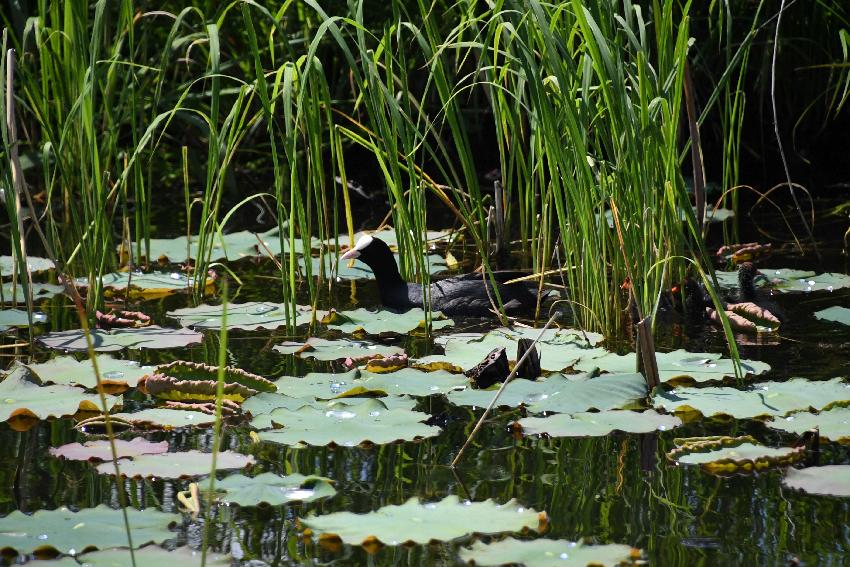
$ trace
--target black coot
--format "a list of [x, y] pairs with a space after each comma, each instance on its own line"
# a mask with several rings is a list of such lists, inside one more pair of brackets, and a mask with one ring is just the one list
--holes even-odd
[[774, 300], [770, 299], [770, 294], [756, 288], [755, 283], [757, 279], [768, 279], [750, 262], [744, 262], [738, 266], [738, 289], [728, 295], [726, 299], [729, 303], [733, 303], [751, 302], [768, 311], [769, 311], [781, 321], [785, 320], [784, 311]]
[[[408, 283], [401, 277], [394, 257], [388, 245], [380, 239], [368, 235], [362, 237], [354, 247], [341, 256], [341, 260], [358, 259], [370, 267], [375, 275], [383, 306], [400, 312], [423, 306], [423, 288], [422, 284]], [[467, 274], [440, 280], [430, 284], [430, 309], [452, 316], [458, 315], [479, 316], [492, 314], [491, 298], [494, 304], [496, 299], [489, 277], [482, 278], [481, 274]], [[537, 304], [536, 287], [525, 283], [503, 283], [522, 275], [517, 272], [495, 272], [495, 278], [499, 296], [507, 312], [531, 312]]]

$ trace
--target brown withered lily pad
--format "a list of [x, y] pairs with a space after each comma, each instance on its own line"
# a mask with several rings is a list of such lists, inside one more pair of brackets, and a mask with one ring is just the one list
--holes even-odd
[[[206, 453], [194, 450], [189, 451], [164, 453], [153, 455], [142, 455], [121, 463], [120, 468], [122, 476], [137, 478], [155, 477], [160, 478], [189, 478], [209, 475], [212, 465], [212, 453]], [[231, 451], [219, 451], [216, 460], [216, 471], [226, 470], [241, 469], [253, 464], [254, 460], [252, 456], [242, 454]], [[103, 474], [115, 475], [112, 462], [106, 462], [97, 467], [98, 473]]]
[[[145, 393], [166, 400], [195, 402], [216, 400], [219, 367], [204, 364], [184, 361], [176, 361], [169, 364], [156, 367], [153, 373], [139, 381], [139, 389]], [[234, 367], [224, 367], [224, 398], [236, 402], [241, 402], [259, 392], [273, 392], [277, 390], [274, 384], [262, 377]]]
[[101, 329], [124, 328], [137, 328], [146, 327], [151, 324], [151, 318], [147, 315], [139, 311], [113, 310], [107, 313], [104, 313], [98, 310], [96, 314], [97, 327]]
[[[69, 460], [90, 461], [111, 461], [113, 456], [109, 440], [98, 440], [84, 443], [72, 443], [48, 449], [51, 455]], [[127, 441], [118, 439], [114, 440], [117, 457], [120, 459], [134, 457], [145, 454], [156, 454], [168, 452], [168, 441], [155, 443], [140, 437]]]
[[716, 254], [718, 257], [730, 261], [734, 264], [753, 260], [771, 252], [772, 246], [770, 243], [763, 244], [756, 242], [725, 245], [720, 247]]
[[[199, 402], [195, 403], [174, 401], [166, 401], [164, 407], [169, 409], [199, 412], [212, 416], [216, 416], [216, 406], [215, 402]], [[224, 417], [229, 417], [240, 413], [240, 405], [228, 399], [222, 399], [221, 408], [221, 412]]]
[[[746, 333], [770, 332], [778, 329], [781, 323], [779, 319], [770, 311], [751, 302], [727, 304], [725, 312], [727, 317], [733, 330]], [[707, 312], [709, 320], [718, 325], [722, 322], [717, 312], [713, 309], [707, 307]]]

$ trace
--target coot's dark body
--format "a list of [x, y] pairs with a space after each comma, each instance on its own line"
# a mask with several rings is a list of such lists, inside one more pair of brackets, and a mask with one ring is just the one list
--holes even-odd
[[738, 266], [738, 289], [727, 296], [727, 301], [732, 304], [737, 303], [749, 302], [757, 305], [763, 309], [769, 311], [781, 321], [784, 321], [785, 315], [784, 310], [774, 301], [770, 299], [770, 295], [763, 290], [757, 289], [755, 285], [755, 281], [760, 278], [767, 278], [750, 262], [744, 262]]
[[[383, 306], [400, 312], [423, 306], [424, 290], [421, 284], [409, 283], [403, 280], [390, 248], [381, 239], [365, 236], [357, 242], [356, 246], [342, 256], [343, 260], [356, 258], [368, 265], [375, 275]], [[466, 274], [461, 276], [447, 278], [431, 283], [429, 287], [431, 309], [452, 316], [475, 316], [490, 315], [497, 300], [490, 278], [479, 274]], [[530, 312], [537, 304], [536, 288], [526, 283], [505, 284], [505, 282], [523, 275], [517, 272], [496, 272], [494, 276], [500, 299], [507, 312]]]

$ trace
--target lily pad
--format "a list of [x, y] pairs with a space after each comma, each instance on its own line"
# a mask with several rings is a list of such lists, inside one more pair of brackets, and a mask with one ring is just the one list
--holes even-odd
[[[165, 453], [153, 455], [142, 455], [121, 463], [120, 468], [122, 476], [137, 478], [155, 477], [160, 478], [189, 478], [209, 475], [212, 465], [212, 453], [207, 453], [194, 450]], [[230, 451], [220, 451], [217, 456], [216, 463], [216, 471], [224, 470], [241, 469], [254, 463], [254, 457]], [[114, 468], [110, 461], [97, 466], [98, 473], [114, 475]]]
[[[337, 256], [333, 254], [327, 254], [323, 256], [324, 272], [325, 277], [346, 281], [374, 279], [375, 277], [371, 269], [365, 264], [356, 259], [350, 267], [348, 261], [339, 261]], [[425, 257], [429, 273], [433, 275], [448, 269], [445, 259], [438, 255], [430, 254]], [[312, 256], [311, 261], [311, 275], [316, 276], [320, 273], [321, 265], [318, 257]], [[302, 270], [306, 270], [304, 257], [298, 257], [299, 265]], [[398, 254], [394, 254], [394, 259], [398, 265], [400, 261]]]
[[[16, 510], [0, 520], [0, 552], [5, 554], [9, 551], [25, 554], [52, 550], [60, 553], [73, 555], [89, 550], [127, 546], [127, 539], [121, 511], [104, 505], [83, 509], [75, 513], [64, 507], [54, 510], [41, 510], [29, 515]], [[151, 508], [142, 511], [132, 508], [126, 509], [135, 547], [151, 542], [160, 543], [177, 535], [168, 529], [181, 521], [180, 515], [163, 513]]]
[[[219, 238], [217, 234], [213, 236], [212, 246], [211, 261], [226, 260], [236, 260], [244, 257], [267, 256], [266, 248], [275, 256], [281, 255], [281, 247], [277, 227], [262, 233], [255, 233], [248, 231], [242, 231], [226, 234]], [[151, 238], [150, 245], [151, 257], [155, 260], [173, 263], [183, 262], [189, 259], [196, 259], [198, 252], [198, 237], [194, 234], [189, 240], [184, 236], [167, 239]], [[295, 253], [301, 253], [303, 249], [302, 239], [295, 239]], [[311, 246], [315, 246], [322, 242], [314, 237], [311, 242]], [[289, 251], [288, 237], [284, 244], [285, 251]], [[188, 259], [187, 257], [187, 242], [191, 242], [188, 248]], [[144, 254], [144, 245], [141, 246]]]
[[[91, 359], [79, 361], [71, 356], [58, 356], [44, 363], [26, 365], [38, 379], [43, 383], [74, 385], [90, 389], [97, 388], [97, 381]], [[140, 378], [151, 371], [153, 367], [141, 366], [135, 361], [117, 359], [107, 355], [97, 355], [96, 360], [102, 381], [105, 387], [135, 387]]]
[[726, 474], [759, 471], [770, 467], [785, 466], [801, 460], [805, 457], [806, 446], [772, 448], [761, 444], [749, 435], [740, 437], [713, 437], [678, 439], [674, 441], [678, 446], [667, 454], [668, 459], [682, 465], [698, 465], [707, 472], [714, 474]]
[[[175, 361], [168, 364], [159, 366], [139, 384], [140, 389], [146, 393], [162, 399], [180, 401], [204, 401], [215, 400], [217, 395], [219, 367], [184, 361]], [[276, 392], [274, 384], [262, 377], [234, 367], [225, 367], [222, 374], [224, 399], [240, 402], [259, 392]]]
[[[787, 269], [760, 268], [761, 273], [765, 276], [767, 281], [760, 279], [755, 283], [760, 286], [768, 286], [783, 292], [803, 292], [832, 291], [844, 288], [850, 287], [850, 275], [835, 273], [827, 273], [817, 274], [811, 271]], [[739, 284], [737, 272], [730, 272], [716, 271], [718, 282], [723, 287], [735, 287]]]
[[819, 429], [820, 438], [844, 444], [850, 444], [850, 408], [842, 407], [835, 407], [817, 414], [808, 412], [797, 412], [784, 417], [778, 417], [766, 422], [767, 427], [800, 435], [816, 427]]
[[13, 327], [29, 327], [29, 317], [27, 311], [16, 309], [5, 309], [0, 311], [0, 331], [5, 331]]
[[[135, 551], [134, 555], [136, 567], [161, 567], [165, 565], [178, 565], [182, 567], [200, 567], [202, 553], [185, 546], [171, 551], [158, 546], [147, 546]], [[84, 567], [119, 567], [129, 564], [129, 551], [125, 549], [113, 549], [101, 551], [91, 552], [79, 557]], [[232, 563], [231, 557], [208, 551], [205, 565], [212, 567], [230, 567]], [[75, 561], [74, 565], [80, 566]]]
[[[531, 413], [548, 412], [573, 414], [593, 409], [600, 410], [620, 409], [638, 405], [639, 400], [647, 396], [646, 382], [641, 374], [631, 374], [607, 375], [591, 378], [587, 375], [566, 376], [558, 374], [534, 382], [526, 380], [514, 380], [506, 388], [498, 403], [498, 407], [516, 407], [523, 404]], [[462, 391], [453, 391], [448, 394], [449, 401], [457, 405], [465, 406], [484, 407], [488, 406], [498, 388], [494, 387], [488, 390], [476, 390], [469, 388]]]
[[[331, 329], [335, 329], [347, 334], [366, 334], [377, 335], [386, 333], [405, 334], [418, 330], [424, 330], [425, 322], [425, 312], [419, 308], [414, 308], [402, 314], [384, 310], [372, 311], [362, 308], [339, 312], [332, 311], [321, 321]], [[432, 312], [432, 329], [436, 330], [454, 325], [454, 321], [446, 318], [439, 312]]]
[[[148, 273], [136, 272], [132, 273], [126, 272], [116, 272], [102, 275], [101, 280], [101, 286], [108, 291], [124, 293], [129, 288], [131, 297], [139, 297], [148, 299], [160, 297], [183, 291], [191, 291], [194, 280], [185, 274], [178, 272], [158, 272]], [[74, 279], [74, 283], [79, 287], [87, 287], [90, 283], [86, 277]], [[205, 286], [211, 286], [214, 282], [214, 278], [208, 276], [205, 281]]]
[[[732, 359], [723, 358], [720, 353], [693, 353], [680, 349], [666, 353], [656, 353], [659, 375], [663, 382], [674, 384], [693, 382], [702, 383], [712, 381], [718, 381], [735, 376]], [[616, 373], [633, 372], [636, 366], [636, 353], [621, 355], [606, 352], [604, 355], [591, 358], [583, 358], [574, 368], [583, 371], [591, 371], [597, 368], [602, 371]], [[741, 367], [745, 375], [760, 375], [770, 370], [770, 366], [763, 362], [748, 360], [741, 360]]]
[[[64, 289], [62, 286], [46, 283], [40, 283], [34, 282], [32, 286], [33, 301], [37, 301], [51, 298], [63, 293]], [[15, 302], [19, 304], [25, 304], [26, 298], [23, 289], [19, 282], [14, 288], [14, 294], [11, 282], [2, 283], [2, 299], [3, 303], [8, 304]]]
[[261, 504], [276, 506], [293, 502], [310, 502], [324, 498], [332, 497], [336, 492], [328, 478], [313, 476], [306, 476], [296, 473], [285, 476], [267, 472], [253, 477], [247, 477], [241, 474], [230, 475], [216, 484], [216, 490], [222, 490], [226, 493], [218, 499], [224, 502], [233, 503], [243, 506], [254, 506]]
[[642, 412], [614, 410], [592, 413], [584, 412], [571, 415], [565, 414], [556, 414], [546, 417], [529, 417], [521, 419], [517, 422], [524, 435], [546, 434], [552, 437], [575, 437], [606, 436], [616, 430], [631, 433], [645, 433], [669, 430], [681, 425], [682, 421], [678, 417], [659, 414], [652, 410]]
[[[50, 259], [40, 257], [27, 256], [27, 266], [30, 272], [40, 272], [56, 268], [54, 264]], [[11, 277], [12, 273], [17, 270], [17, 262], [13, 260], [12, 256], [4, 255], [0, 257], [0, 272], [3, 278]]]
[[811, 494], [844, 497], [850, 497], [850, 465], [825, 465], [827, 466], [811, 467], [800, 469], [790, 468], [786, 470], [782, 483], [788, 488], [804, 491]]
[[488, 544], [480, 541], [474, 542], [471, 548], [460, 548], [460, 556], [463, 561], [483, 566], [511, 564], [520, 564], [526, 567], [557, 567], [616, 566], [623, 564], [629, 564], [640, 558], [640, 551], [623, 544], [590, 545], [562, 540], [539, 539], [528, 541], [508, 538]]
[[[40, 386], [28, 380], [29, 370], [21, 366], [13, 370], [0, 384], [0, 421], [5, 421], [17, 417], [25, 417], [41, 419], [72, 416], [79, 411], [101, 411], [99, 395], [87, 394], [78, 388], [62, 385]], [[118, 402], [118, 398], [107, 396], [107, 402], [111, 408]]]
[[803, 378], [794, 378], [784, 382], [767, 382], [755, 384], [745, 391], [730, 387], [706, 387], [702, 388], [684, 387], [665, 392], [658, 392], [653, 399], [653, 406], [658, 409], [679, 414], [700, 414], [706, 417], [729, 416], [738, 419], [756, 418], [772, 416], [784, 416], [792, 412], [811, 409], [818, 410], [827, 409], [833, 405], [850, 403], [850, 386], [839, 378], [823, 381], [810, 381]]
[[835, 322], [850, 326], [850, 308], [837, 306], [833, 306], [826, 309], [814, 313], [815, 317], [820, 320]]
[[[261, 302], [247, 302], [249, 303], [227, 305], [227, 328], [251, 331], [259, 329], [276, 329], [287, 324], [286, 314], [289, 313], [290, 319], [296, 326], [311, 323], [313, 310], [308, 306], [296, 306], [295, 314], [290, 311], [291, 307], [281, 303]], [[184, 308], [166, 312], [167, 316], [178, 320], [181, 326], [204, 330], [205, 329], [221, 329], [223, 309], [221, 305], [213, 306], [203, 304], [197, 307]], [[325, 312], [317, 311], [316, 318], [320, 320]]]
[[[382, 239], [392, 250], [397, 250], [398, 246], [398, 238], [395, 229], [391, 227], [386, 227], [378, 231], [359, 231], [354, 234], [354, 243], [367, 234]], [[426, 242], [431, 243], [450, 241], [452, 235], [451, 230], [440, 230], [436, 231], [430, 230], [425, 233]], [[329, 246], [333, 246], [338, 243], [340, 248], [350, 247], [353, 245], [347, 234], [339, 234], [337, 239], [330, 239], [323, 241]]]
[[[268, 414], [277, 409], [282, 408], [289, 410], [297, 410], [306, 406], [327, 410], [364, 403], [375, 398], [367, 398], [349, 397], [327, 400], [319, 400], [314, 397], [295, 398], [277, 393], [261, 393], [245, 401], [242, 405], [242, 410], [254, 417], [264, 414]], [[415, 399], [405, 395], [385, 396], [379, 399], [382, 405], [387, 409], [402, 409], [411, 410], [418, 404]]]
[[[510, 361], [516, 361], [517, 341], [522, 338], [535, 339], [541, 332], [537, 329], [519, 328], [513, 329], [501, 328], [485, 333], [465, 333], [438, 337], [435, 342], [444, 347], [445, 355], [435, 355], [422, 358], [416, 361], [416, 365], [427, 368], [455, 368], [462, 371], [467, 371], [474, 367], [494, 349], [505, 348]], [[560, 371], [572, 366], [582, 357], [601, 356], [607, 352], [603, 349], [592, 347], [603, 339], [600, 334], [588, 333], [589, 345], [580, 332], [572, 329], [548, 329], [536, 346], [540, 356], [541, 369], [551, 371]], [[629, 370], [634, 371], [634, 366]]]
[[311, 373], [301, 378], [283, 377], [274, 382], [281, 394], [294, 398], [325, 399], [363, 396], [406, 395], [425, 396], [444, 393], [467, 386], [469, 381], [463, 376], [444, 371], [426, 372], [410, 368], [404, 368], [390, 373], [374, 373], [363, 370], [353, 370], [349, 372], [336, 374], [326, 373]]
[[[57, 447], [51, 447], [49, 451], [51, 455], [69, 460], [92, 461], [111, 461], [113, 457], [109, 440], [97, 440], [84, 443], [71, 443]], [[117, 457], [122, 458], [134, 457], [145, 454], [156, 454], [168, 452], [168, 441], [155, 443], [140, 437], [127, 441], [119, 439], [114, 440]]]
[[293, 411], [283, 408], [255, 417], [250, 424], [260, 430], [279, 426], [283, 428], [263, 431], [259, 435], [261, 440], [290, 445], [302, 443], [319, 446], [333, 444], [343, 446], [355, 446], [362, 443], [385, 444], [403, 440], [409, 441], [437, 435], [441, 428], [421, 423], [429, 418], [429, 414], [402, 409], [388, 409], [378, 400], [368, 400], [358, 405], [326, 410], [308, 406]]
[[387, 545], [396, 545], [410, 543], [424, 544], [433, 541], [448, 541], [473, 533], [489, 534], [522, 532], [528, 529], [541, 531], [546, 522], [546, 514], [522, 506], [513, 499], [500, 506], [491, 500], [462, 503], [457, 496], [451, 495], [438, 502], [423, 504], [415, 497], [400, 505], [385, 506], [376, 511], [365, 514], [341, 512], [301, 519], [302, 525], [308, 528], [321, 539], [332, 538], [351, 545], [366, 544], [376, 540]]
[[[145, 328], [133, 329], [114, 329], [110, 331], [96, 329], [90, 330], [95, 352], [116, 352], [125, 348], [138, 349], [144, 348], [153, 349], [180, 348], [202, 342], [204, 335], [188, 329], [173, 329], [156, 326], [150, 326]], [[39, 341], [47, 347], [67, 351], [87, 351], [87, 343], [82, 330], [77, 329], [51, 333], [38, 337]]]
[[404, 350], [395, 346], [377, 344], [364, 341], [358, 341], [346, 339], [329, 340], [311, 336], [305, 343], [293, 342], [287, 342], [272, 348], [277, 352], [284, 354], [294, 354], [303, 358], [314, 358], [318, 360], [335, 360], [376, 355], [389, 356], [395, 354], [402, 354]]
[[115, 413], [113, 417], [124, 420], [141, 429], [163, 429], [168, 430], [189, 427], [207, 426], [215, 422], [215, 417], [202, 412], [170, 409], [166, 408], [151, 408], [132, 413]]

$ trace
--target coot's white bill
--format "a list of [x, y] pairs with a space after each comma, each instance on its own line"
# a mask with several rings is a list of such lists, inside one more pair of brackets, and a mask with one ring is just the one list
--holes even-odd
[[356, 259], [361, 255], [361, 251], [367, 247], [372, 243], [373, 237], [369, 235], [365, 235], [361, 237], [353, 248], [349, 250], [340, 257], [340, 260], [345, 260]]

